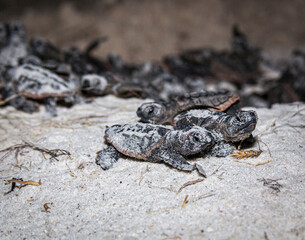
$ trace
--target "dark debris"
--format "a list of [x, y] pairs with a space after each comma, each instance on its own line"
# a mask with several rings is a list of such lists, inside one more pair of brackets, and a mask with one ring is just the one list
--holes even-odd
[[[0, 23], [0, 106], [11, 105], [20, 111], [33, 112], [38, 110], [40, 104], [45, 104], [52, 115], [56, 115], [55, 106], [59, 104], [69, 106], [79, 102], [85, 102], [87, 97], [96, 97], [111, 94], [121, 97], [129, 97], [150, 98], [157, 101], [170, 99], [188, 92], [201, 91], [206, 91], [208, 85], [220, 90], [220, 83], [227, 82], [240, 96], [242, 106], [267, 107], [274, 103], [286, 103], [294, 101], [305, 101], [305, 54], [297, 50], [293, 52], [291, 58], [281, 63], [271, 58], [261, 49], [252, 45], [245, 34], [235, 25], [232, 29], [231, 50], [220, 51], [210, 48], [188, 49], [177, 55], [163, 56], [159, 62], [151, 62], [138, 64], [126, 62], [118, 55], [110, 54], [102, 59], [90, 55], [98, 45], [108, 40], [107, 37], [101, 37], [92, 41], [83, 52], [74, 46], [66, 50], [61, 50], [46, 39], [37, 38], [27, 41], [25, 28], [20, 22]], [[38, 70], [29, 70], [25, 72], [19, 67], [34, 66], [41, 70], [41, 77], [34, 77]], [[42, 82], [42, 76], [49, 77], [49, 81]]]
[[281, 191], [280, 189], [284, 186], [277, 182], [282, 179], [275, 179], [277, 180], [272, 179], [268, 179], [262, 178], [260, 179], [257, 180], [264, 183], [263, 184], [263, 185], [268, 187], [268, 188], [272, 189], [272, 192], [276, 194], [280, 192]]

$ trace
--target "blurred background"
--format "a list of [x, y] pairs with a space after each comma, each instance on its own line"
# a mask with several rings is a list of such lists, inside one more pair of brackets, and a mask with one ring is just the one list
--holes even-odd
[[16, 19], [22, 21], [27, 28], [28, 38], [35, 37], [43, 37], [49, 39], [52, 43], [63, 48], [73, 45], [82, 49], [92, 40], [100, 36], [108, 36], [108, 41], [104, 43], [93, 53], [101, 58], [109, 53], [121, 54], [124, 60], [137, 62], [161, 59], [162, 55], [176, 53], [184, 49], [209, 46], [219, 49], [227, 49], [230, 44], [231, 27], [235, 23], [247, 34], [251, 44], [261, 47], [277, 59], [287, 58], [293, 49], [305, 50], [305, 0], [232, 0], [228, 1], [216, 0], [193, 0], [189, 1], [183, 0], [113, 0], [67, 1], [63, 0], [41, 1], [29, 0], [25, 1], [9, 0], [0, 0], [0, 21], [5, 22]]

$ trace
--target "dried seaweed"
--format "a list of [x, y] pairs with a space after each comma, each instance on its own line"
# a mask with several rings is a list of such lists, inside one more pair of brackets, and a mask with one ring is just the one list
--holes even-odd
[[280, 189], [284, 186], [277, 182], [282, 179], [275, 179], [277, 180], [272, 179], [268, 179], [262, 178], [260, 179], [258, 179], [258, 181], [263, 182], [263, 186], [267, 186], [268, 188], [272, 189], [272, 192], [276, 194], [280, 192]]
[[[11, 190], [3, 194], [6, 195], [14, 191], [14, 190], [17, 186], [16, 187], [16, 182], [14, 181], [12, 182], [10, 183], [12, 183], [11, 188]], [[17, 179], [20, 180], [22, 181], [22, 178]]]
[[49, 213], [51, 212], [48, 210], [52, 208], [47, 205], [53, 205], [53, 202], [48, 202], [43, 205], [44, 208], [44, 212]]
[[262, 152], [260, 149], [259, 151], [253, 150], [240, 150], [236, 152], [234, 152], [230, 155], [234, 158], [240, 160], [238, 159], [251, 158], [258, 157]]
[[235, 159], [237, 159], [236, 162], [243, 163], [253, 166], [258, 166], [266, 164], [272, 161], [273, 160], [269, 160], [264, 162], [254, 163], [244, 162], [240, 161], [241, 159], [250, 158], [256, 158], [260, 156], [260, 155], [263, 151], [261, 150], [259, 142], [261, 142], [267, 147], [270, 157], [272, 157], [271, 154], [270, 150], [267, 144], [262, 141], [263, 140], [259, 140], [257, 141], [259, 149], [260, 150], [240, 150], [236, 152], [234, 152], [230, 155]]
[[[5, 195], [6, 195], [13, 191], [14, 191], [14, 190], [17, 186], [19, 189], [25, 186], [30, 185], [38, 186], [42, 185], [41, 179], [37, 182], [31, 180], [25, 181], [24, 182], [22, 178], [17, 179], [19, 178], [12, 178], [11, 180], [7, 180], [7, 183], [6, 181], [5, 185], [12, 184], [11, 188], [12, 189], [4, 194]], [[18, 182], [19, 186], [16, 185]]]
[[44, 154], [48, 154], [50, 157], [50, 159], [54, 159], [57, 161], [59, 161], [58, 157], [60, 156], [64, 156], [65, 155], [69, 157], [71, 156], [71, 153], [69, 151], [61, 149], [51, 149], [51, 150], [46, 148], [40, 147], [31, 143], [23, 141], [25, 142], [22, 144], [18, 144], [14, 145], [2, 150], [0, 150], [0, 153], [5, 153], [0, 159], [0, 161], [6, 158], [10, 153], [15, 152], [15, 158], [18, 165], [18, 156], [21, 149], [30, 148], [33, 150], [41, 152], [45, 158]]

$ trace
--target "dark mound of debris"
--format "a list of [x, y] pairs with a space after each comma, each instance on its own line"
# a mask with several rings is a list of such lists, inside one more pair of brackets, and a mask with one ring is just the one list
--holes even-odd
[[56, 115], [56, 104], [71, 106], [75, 103], [89, 101], [94, 97], [112, 94], [121, 97], [131, 97], [148, 98], [158, 101], [169, 101], [173, 98], [191, 92], [229, 90], [237, 93], [240, 97], [242, 106], [268, 107], [275, 103], [286, 103], [296, 101], [305, 101], [305, 53], [298, 51], [293, 52], [291, 58], [284, 63], [280, 63], [271, 58], [262, 50], [249, 44], [246, 36], [235, 25], [232, 30], [232, 42], [230, 51], [217, 51], [207, 48], [184, 51], [176, 56], [164, 56], [161, 62], [155, 63], [149, 62], [141, 64], [126, 63], [117, 55], [109, 55], [104, 59], [95, 58], [90, 54], [99, 44], [107, 40], [104, 36], [95, 40], [88, 45], [84, 52], [74, 47], [64, 51], [58, 48], [45, 39], [31, 39], [28, 43], [24, 26], [18, 22], [10, 23], [0, 23], [0, 106], [10, 105], [22, 111], [31, 112], [39, 110], [39, 104], [44, 104], [52, 116]]

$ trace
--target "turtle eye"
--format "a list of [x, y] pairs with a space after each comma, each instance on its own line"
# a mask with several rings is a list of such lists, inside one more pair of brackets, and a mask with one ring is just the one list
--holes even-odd
[[193, 141], [196, 142], [200, 142], [200, 138], [198, 134], [193, 134]]
[[154, 113], [154, 107], [150, 106], [147, 110], [148, 115], [150, 115]]
[[85, 88], [89, 88], [90, 86], [90, 81], [87, 79], [86, 78], [83, 82], [83, 86], [81, 87]]
[[12, 31], [15, 32], [20, 32], [18, 31], [22, 30], [21, 26], [18, 24], [14, 24], [12, 28]]
[[37, 48], [41, 48], [42, 46], [43, 45], [41, 40], [37, 40], [36, 42], [35, 40], [35, 47]]

